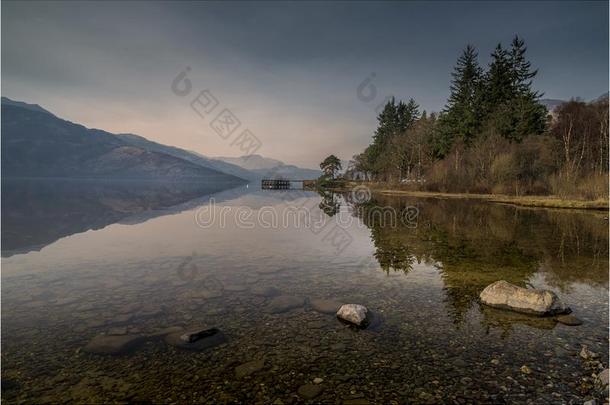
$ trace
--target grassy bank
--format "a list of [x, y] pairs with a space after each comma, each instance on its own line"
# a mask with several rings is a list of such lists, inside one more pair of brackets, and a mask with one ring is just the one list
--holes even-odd
[[448, 199], [452, 198], [465, 199], [477, 199], [496, 203], [511, 204], [520, 206], [531, 207], [573, 209], [608, 210], [609, 205], [607, 200], [599, 199], [595, 200], [566, 199], [555, 196], [514, 196], [498, 194], [449, 193], [409, 190], [381, 183], [372, 183], [341, 181], [335, 181], [329, 184], [320, 187], [325, 190], [341, 192], [348, 192], [359, 186], [364, 186], [369, 188], [373, 192], [387, 195], [406, 196], [421, 198], [439, 198]]

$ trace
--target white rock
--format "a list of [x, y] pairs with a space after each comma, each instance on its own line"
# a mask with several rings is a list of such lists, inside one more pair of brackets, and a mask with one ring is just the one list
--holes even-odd
[[486, 305], [498, 308], [508, 309], [519, 312], [542, 316], [545, 315], [551, 315], [569, 312], [569, 308], [565, 307], [554, 292], [546, 290], [536, 289], [525, 289], [502, 280], [493, 283], [485, 288], [480, 295], [481, 302]]
[[365, 321], [367, 317], [368, 310], [365, 306], [357, 304], [346, 304], [341, 306], [337, 312], [337, 317], [343, 320], [358, 326], [362, 326]]

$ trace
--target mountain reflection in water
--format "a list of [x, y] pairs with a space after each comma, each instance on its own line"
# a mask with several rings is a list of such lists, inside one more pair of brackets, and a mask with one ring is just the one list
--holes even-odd
[[160, 215], [165, 215], [187, 209], [195, 204], [180, 206], [186, 203], [235, 186], [229, 183], [166, 182], [144, 181], [123, 181], [48, 179], [2, 179], [2, 256], [6, 257], [39, 249], [63, 237], [82, 232], [99, 229], [114, 223], [136, 223]]

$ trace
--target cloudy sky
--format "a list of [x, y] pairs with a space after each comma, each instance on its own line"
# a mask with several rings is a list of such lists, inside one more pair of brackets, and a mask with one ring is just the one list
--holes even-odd
[[[190, 149], [211, 156], [236, 156], [242, 154], [230, 137], [225, 140], [210, 128], [210, 122], [221, 109], [228, 108], [241, 123], [235, 134], [247, 128], [263, 143], [257, 153], [311, 168], [331, 152], [346, 160], [367, 146], [375, 126], [375, 109], [387, 96], [414, 97], [426, 111], [440, 111], [447, 97], [451, 69], [462, 48], [469, 42], [478, 48], [482, 65], [488, 64], [488, 55], [498, 41], [507, 44], [516, 33], [526, 39], [530, 61], [540, 70], [534, 86], [549, 98], [595, 98], [608, 90], [608, 3], [580, 1], [502, 2], [272, 2], [151, 2], [141, 1], [16, 2], [2, 1], [2, 96], [38, 104], [71, 121], [113, 132], [135, 133], [160, 142]], [[219, 104], [203, 118], [192, 110], [190, 103], [206, 88]], [[172, 91], [172, 80], [187, 67], [192, 91], [181, 97]], [[377, 94], [357, 89], [368, 77]]]

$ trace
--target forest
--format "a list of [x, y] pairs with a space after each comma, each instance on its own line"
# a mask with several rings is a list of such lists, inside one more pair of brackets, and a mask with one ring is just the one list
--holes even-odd
[[353, 157], [345, 174], [345, 178], [373, 181], [402, 188], [453, 193], [484, 193], [518, 195], [555, 195], [563, 198], [608, 199], [608, 96], [589, 102], [573, 98], [550, 111], [540, 102], [542, 94], [534, 90], [533, 82], [538, 72], [526, 58], [527, 47], [524, 40], [516, 36], [508, 48], [498, 44], [491, 54], [490, 64], [485, 68], [480, 66], [476, 49], [469, 44], [461, 53], [451, 75], [449, 98], [441, 113], [424, 112], [413, 98], [406, 101], [390, 99], [377, 116], [378, 124], [369, 146], [361, 153]]

